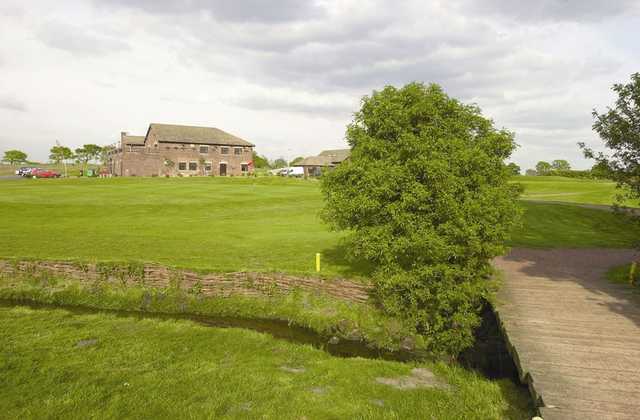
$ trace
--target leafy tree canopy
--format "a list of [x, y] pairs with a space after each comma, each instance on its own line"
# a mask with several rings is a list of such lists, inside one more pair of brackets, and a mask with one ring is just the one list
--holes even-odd
[[26, 162], [27, 158], [27, 154], [19, 150], [8, 150], [4, 152], [4, 155], [2, 159], [3, 162], [6, 162], [12, 165], [21, 163]]
[[101, 149], [98, 157], [96, 158], [103, 164], [107, 164], [109, 160], [109, 153], [111, 153], [114, 149], [115, 151], [115, 147], [111, 145], [101, 147]]
[[515, 163], [512, 162], [508, 164], [507, 167], [509, 171], [512, 175], [520, 175], [521, 171], [521, 170], [520, 166]]
[[373, 278], [382, 306], [389, 312], [416, 326], [434, 352], [456, 353], [473, 343], [473, 328], [479, 324], [478, 312], [488, 292], [486, 277], [491, 273], [490, 260], [505, 251], [504, 242], [519, 214], [517, 202], [519, 187], [508, 182], [511, 173], [505, 164], [515, 147], [513, 133], [494, 128], [492, 121], [483, 117], [478, 106], [464, 104], [446, 95], [439, 86], [411, 83], [400, 89], [389, 86], [362, 99], [362, 106], [348, 127], [346, 137], [352, 149], [350, 159], [323, 176], [322, 189], [326, 202], [322, 216], [333, 228], [349, 230], [352, 256], [368, 259], [376, 269]]
[[287, 161], [283, 158], [278, 158], [273, 161], [270, 166], [273, 168], [280, 168], [287, 167], [288, 165]]
[[525, 173], [527, 177], [528, 176], [535, 176], [537, 175], [537, 171], [534, 169], [527, 169]]
[[70, 148], [63, 146], [55, 145], [50, 150], [50, 154], [49, 159], [55, 163], [58, 164], [63, 161], [69, 160], [74, 158], [74, 154]]
[[254, 151], [253, 154], [253, 163], [255, 168], [269, 168], [269, 163], [267, 158], [258, 154], [258, 153]]
[[640, 198], [640, 73], [636, 73], [631, 76], [630, 82], [626, 84], [614, 84], [613, 91], [617, 94], [617, 98], [613, 106], [607, 108], [606, 112], [601, 113], [596, 110], [592, 113], [594, 120], [593, 128], [599, 135], [611, 154], [597, 153], [583, 143], [579, 143], [587, 158], [594, 158], [599, 165], [600, 170], [606, 169], [609, 175], [628, 193], [629, 197]]
[[75, 151], [75, 158], [77, 162], [86, 164], [90, 160], [90, 156], [89, 155], [85, 150], [84, 148], [76, 148]]
[[300, 156], [295, 158], [291, 161], [291, 165], [294, 165], [302, 161], [303, 159], [304, 161], [304, 157]]
[[549, 174], [552, 170], [552, 168], [551, 164], [545, 161], [540, 161], [536, 164], [536, 168], [537, 175], [545, 175]]
[[101, 155], [103, 149], [101, 146], [94, 144], [85, 144], [82, 148], [88, 156], [90, 161], [94, 161], [99, 159]]
[[568, 161], [562, 159], [552, 160], [551, 166], [552, 170], [559, 171], [567, 171], [571, 169], [571, 167]]

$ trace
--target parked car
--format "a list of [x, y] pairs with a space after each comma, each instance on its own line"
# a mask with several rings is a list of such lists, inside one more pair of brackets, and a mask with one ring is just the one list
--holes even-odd
[[31, 167], [21, 167], [15, 171], [15, 174], [21, 176], [28, 176], [33, 168]]
[[59, 178], [61, 175], [57, 172], [53, 170], [43, 169], [38, 169], [34, 171], [32, 169], [31, 174], [31, 176], [37, 178]]

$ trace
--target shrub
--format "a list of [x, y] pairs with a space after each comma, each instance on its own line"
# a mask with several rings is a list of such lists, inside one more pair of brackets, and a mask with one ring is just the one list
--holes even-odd
[[487, 279], [491, 272], [490, 259], [505, 252], [504, 242], [519, 214], [517, 201], [520, 186], [508, 184], [511, 173], [504, 162], [515, 148], [513, 134], [504, 130], [495, 130], [492, 122], [482, 116], [477, 106], [463, 104], [449, 97], [438, 86], [413, 83], [399, 89], [388, 87], [363, 99], [361, 108], [348, 128], [346, 137], [352, 149], [350, 159], [322, 177], [322, 188], [326, 201], [322, 216], [334, 229], [350, 230], [350, 252], [353, 257], [365, 258], [375, 265], [374, 282], [380, 303], [388, 313], [411, 321], [424, 336], [433, 352], [456, 354], [473, 343], [473, 328], [479, 324], [479, 310], [489, 291]]

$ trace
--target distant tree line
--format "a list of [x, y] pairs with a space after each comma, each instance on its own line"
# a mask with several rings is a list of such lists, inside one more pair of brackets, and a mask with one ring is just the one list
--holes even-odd
[[[79, 148], [73, 150], [66, 146], [57, 144], [49, 150], [49, 160], [55, 164], [65, 163], [63, 164], [74, 162], [85, 166], [92, 162], [97, 162], [104, 161], [106, 153], [111, 147], [102, 147], [95, 144], [86, 144]], [[25, 152], [13, 149], [5, 151], [3, 156], [2, 161], [11, 165], [25, 164], [29, 163], [28, 156]]]
[[528, 169], [525, 171], [525, 175], [530, 176], [560, 176], [572, 178], [595, 179], [605, 179], [611, 177], [611, 173], [606, 166], [600, 163], [596, 163], [591, 169], [583, 170], [572, 170], [569, 162], [563, 159], [557, 159], [550, 163], [546, 161], [540, 161], [536, 164], [535, 169]]
[[253, 153], [253, 162], [255, 168], [266, 169], [276, 169], [294, 165], [304, 159], [303, 157], [297, 157], [290, 161], [288, 161], [283, 158], [278, 158], [273, 160], [269, 160], [268, 158], [263, 155], [259, 155], [255, 150]]

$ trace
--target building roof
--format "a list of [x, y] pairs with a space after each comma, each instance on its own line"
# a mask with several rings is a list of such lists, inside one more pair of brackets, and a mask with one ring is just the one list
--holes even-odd
[[331, 163], [339, 163], [347, 159], [350, 155], [350, 149], [336, 149], [332, 150], [327, 150], [320, 152], [319, 156], [323, 157], [327, 157], [331, 158]]
[[153, 134], [159, 142], [199, 144], [233, 146], [254, 146], [254, 144], [219, 129], [211, 127], [202, 127], [151, 123], [146, 136]]
[[334, 166], [332, 161], [332, 157], [326, 156], [311, 156], [313, 157], [308, 157], [297, 163], [291, 166], [303, 167], [306, 166]]
[[125, 145], [144, 145], [145, 140], [145, 136], [135, 136], [123, 134], [121, 138], [122, 144]]

